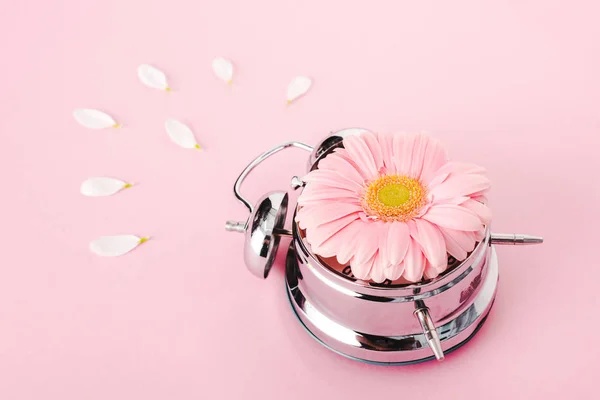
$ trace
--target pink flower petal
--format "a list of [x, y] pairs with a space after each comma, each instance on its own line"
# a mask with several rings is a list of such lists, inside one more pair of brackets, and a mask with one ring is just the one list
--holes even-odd
[[362, 208], [360, 200], [354, 197], [338, 197], [340, 198], [328, 199], [319, 199], [315, 200], [311, 199], [310, 201], [302, 200], [304, 201], [298, 203], [300, 208], [301, 206], [302, 212], [299, 211], [297, 217], [296, 222], [304, 219], [306, 215], [310, 214], [314, 210], [326, 205], [345, 204], [349, 204]]
[[475, 164], [470, 163], [451, 161], [449, 161], [443, 165], [436, 171], [435, 170], [436, 175], [441, 174], [448, 173], [471, 174], [484, 174], [488, 171], [484, 168]]
[[373, 219], [368, 217], [366, 213], [363, 211], [361, 212], [359, 212], [359, 218], [364, 222], [370, 224], [374, 222], [374, 220]]
[[429, 137], [429, 140], [424, 159], [420, 177], [421, 182], [427, 185], [437, 174], [438, 170], [447, 163], [448, 157], [446, 150], [439, 141]]
[[440, 204], [447, 204], [460, 205], [466, 201], [470, 199], [470, 197], [464, 196], [452, 197], [454, 198], [439, 199], [435, 198], [430, 192], [428, 199], [431, 205]]
[[[320, 244], [315, 246], [312, 241], [308, 240], [308, 229], [307, 232], [307, 240], [310, 244], [313, 252], [323, 257], [339, 257], [342, 248], [350, 241], [353, 245], [349, 250], [348, 260], [352, 258], [355, 253], [356, 244], [360, 242], [362, 239], [359, 233], [364, 224], [356, 216], [356, 214], [352, 214], [356, 218]], [[323, 227], [324, 225], [316, 228], [317, 230]], [[343, 224], [339, 219], [339, 225]]]
[[415, 219], [417, 230], [417, 232], [411, 232], [411, 236], [419, 243], [428, 262], [432, 267], [441, 272], [447, 268], [447, 254], [445, 241], [443, 236], [439, 229], [426, 220], [420, 219]]
[[408, 170], [400, 170], [403, 166], [402, 158], [404, 150], [404, 145], [405, 139], [404, 135], [396, 134], [391, 135], [392, 147], [391, 160], [398, 175], [404, 175]]
[[345, 203], [332, 203], [326, 202], [321, 205], [312, 206], [309, 210], [302, 213], [301, 212], [304, 208], [299, 211], [297, 215], [297, 220], [305, 227], [315, 226], [339, 219], [355, 212], [362, 211], [362, 207], [360, 205]]
[[352, 136], [344, 138], [343, 144], [349, 155], [359, 168], [359, 172], [361, 172], [369, 178], [374, 180], [378, 175], [378, 171], [372, 154], [362, 137], [362, 135], [358, 136]]
[[334, 152], [337, 156], [341, 157], [353, 166], [358, 172], [362, 178], [363, 183], [369, 182], [373, 180], [373, 177], [370, 172], [358, 166], [355, 160], [353, 159], [345, 148], [337, 148]]
[[309, 200], [304, 199], [299, 205], [303, 207], [312, 206], [319, 206], [326, 203], [342, 203], [353, 204], [361, 207], [361, 201], [355, 197], [340, 197], [324, 199], [319, 199], [317, 195]]
[[352, 260], [351, 267], [352, 272], [358, 280], [359, 279], [364, 280], [368, 280], [370, 275], [371, 270], [374, 263], [375, 257], [374, 255], [369, 259], [361, 263], [358, 263]]
[[339, 249], [344, 242], [344, 238], [340, 235], [334, 234], [329, 238], [319, 245], [314, 245], [309, 241], [312, 251], [319, 256], [327, 258], [331, 257], [335, 257]]
[[377, 252], [373, 265], [370, 272], [370, 277], [374, 282], [379, 283], [383, 282], [386, 279], [385, 272], [387, 266], [385, 256], [381, 256], [381, 252]]
[[310, 184], [314, 184], [320, 186], [325, 186], [352, 191], [360, 195], [364, 190], [364, 185], [358, 183], [334, 171], [317, 169], [317, 170], [312, 171], [304, 177], [304, 181]]
[[370, 151], [374, 161], [377, 172], [383, 169], [384, 165], [383, 160], [383, 155], [381, 146], [376, 137], [372, 132], [364, 132], [361, 136], [368, 147], [369, 151]]
[[303, 205], [299, 208], [297, 213], [295, 217], [295, 221], [297, 222], [301, 229], [306, 229], [307, 227], [305, 221], [309, 220], [308, 216], [313, 212], [315, 212], [320, 206], [320, 204], [313, 204], [311, 205]]
[[390, 265], [397, 265], [401, 263], [405, 257], [410, 243], [410, 234], [407, 224], [402, 222], [391, 222], [384, 225], [388, 227], [387, 248], [387, 257]]
[[400, 278], [405, 270], [405, 266], [404, 261], [400, 263], [395, 265], [393, 265], [385, 269], [384, 273], [386, 278], [391, 280], [394, 281]]
[[485, 195], [481, 194], [474, 194], [476, 195], [471, 195], [471, 198], [474, 200], [486, 205], [488, 204], [488, 199]]
[[[461, 261], [467, 258], [467, 251], [461, 247], [454, 237], [454, 236], [449, 234], [447, 229], [441, 228], [440, 231], [444, 238], [446, 246], [447, 252], [457, 260]], [[452, 231], [462, 233], [464, 232], [458, 231]]]
[[478, 174], [483, 175], [487, 171], [483, 168], [474, 164], [449, 161], [444, 164], [436, 171], [432, 174], [432, 178], [428, 181], [422, 180], [431, 190], [435, 187], [445, 181], [452, 175], [474, 174]]
[[413, 146], [409, 176], [415, 178], [420, 179], [424, 163], [426, 150], [429, 144], [429, 137], [421, 134], [414, 135], [414, 141]]
[[355, 192], [344, 189], [340, 189], [336, 188], [311, 184], [307, 184], [306, 187], [298, 198], [298, 203], [302, 205], [305, 201], [306, 202], [317, 200], [329, 200], [327, 199], [335, 200], [341, 198], [349, 198], [354, 199], [360, 204], [360, 198]]
[[472, 174], [451, 174], [444, 182], [434, 187], [430, 187], [430, 193], [436, 201], [447, 199], [459, 196], [467, 196], [482, 190], [489, 189], [491, 183], [488, 178], [482, 175]]
[[364, 179], [354, 165], [350, 162], [338, 154], [334, 153], [328, 155], [323, 159], [319, 161], [318, 168], [320, 170], [326, 170], [333, 171], [356, 183], [360, 185], [364, 185]]
[[449, 204], [441, 204], [439, 205], [433, 205], [422, 218], [432, 223], [444, 227], [464, 231], [474, 231], [480, 229], [482, 225], [478, 216], [471, 211], [461, 206]]
[[480, 232], [484, 231], [484, 230], [483, 226], [480, 230], [476, 231], [468, 231], [462, 232], [469, 237], [475, 242], [477, 242], [477, 236], [476, 232]]
[[389, 230], [388, 224], [384, 222], [380, 221], [376, 221], [373, 223], [377, 224], [378, 242], [379, 256], [377, 257], [381, 258], [381, 263], [384, 263], [386, 267], [389, 266], [389, 262], [387, 254], [387, 250], [388, 246], [387, 245]]
[[405, 258], [404, 259], [405, 271], [404, 269], [403, 277], [407, 280], [411, 282], [417, 282], [421, 280], [423, 275], [425, 264], [425, 258], [418, 243], [412, 238]]
[[344, 147], [338, 147], [334, 149], [334, 154], [335, 154], [341, 157], [351, 163], [357, 170], [359, 169], [356, 163], [348, 152]]
[[490, 190], [490, 188], [487, 188], [482, 190], [471, 194], [470, 196], [471, 198], [481, 196], [487, 196]]
[[393, 140], [393, 154], [394, 160], [396, 167], [397, 174], [402, 175], [409, 175], [411, 170], [412, 155], [414, 144], [415, 135], [410, 134], [408, 135], [394, 135]]
[[393, 161], [393, 136], [389, 134], [378, 134], [377, 136], [379, 141], [382, 152], [382, 156], [385, 169], [385, 172], [392, 175], [396, 173], [396, 169], [395, 165]]
[[429, 181], [423, 181], [423, 182], [430, 190], [434, 188], [445, 181], [450, 175], [450, 172], [436, 172], [433, 176]]
[[[451, 238], [465, 253], [469, 253], [474, 249], [476, 241], [474, 234], [472, 232], [468, 232], [457, 230], [440, 227], [440, 230], [446, 239], [447, 247], [449, 251], [448, 242], [449, 244], [448, 238]], [[455, 254], [450, 253], [458, 260], [464, 260], [465, 257], [458, 258]]]
[[307, 239], [315, 251], [319, 247], [330, 238], [336, 234], [352, 222], [358, 219], [358, 213], [353, 213], [339, 219], [313, 227], [308, 228], [306, 231], [306, 235]]
[[355, 252], [355, 244], [360, 237], [360, 233], [363, 231], [365, 224], [361, 219], [354, 221], [340, 231], [336, 236], [339, 236], [343, 238], [343, 240], [336, 254], [337, 261], [343, 265], [347, 264], [352, 258]]
[[480, 242], [485, 238], [485, 228], [484, 230], [483, 228], [479, 230], [474, 232], [473, 233], [475, 240], [475, 241]]
[[427, 279], [433, 279], [437, 277], [443, 270], [441, 271], [435, 268], [428, 262], [427, 262], [425, 267], [423, 276]]
[[485, 205], [475, 200], [470, 199], [460, 204], [464, 207], [472, 211], [477, 215], [478, 215], [481, 221], [484, 225], [488, 225], [492, 219], [492, 214], [490, 209]]
[[378, 229], [378, 224], [374, 223], [365, 224], [364, 229], [360, 236], [360, 240], [357, 241], [356, 246], [355, 253], [353, 259], [355, 263], [362, 264], [366, 262], [374, 256], [378, 249], [379, 241]]

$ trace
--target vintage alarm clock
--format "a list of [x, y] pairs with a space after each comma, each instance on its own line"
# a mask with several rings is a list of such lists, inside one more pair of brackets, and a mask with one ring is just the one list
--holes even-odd
[[[458, 261], [450, 256], [447, 270], [435, 278], [415, 283], [385, 280], [381, 283], [357, 279], [348, 265], [341, 265], [333, 258], [323, 258], [313, 253], [304, 232], [293, 218], [291, 232], [284, 228], [288, 207], [288, 193], [281, 190], [266, 193], [254, 206], [240, 194], [240, 186], [249, 172], [265, 159], [282, 150], [294, 147], [309, 152], [307, 171], [318, 169], [319, 162], [343, 145], [344, 139], [368, 131], [360, 128], [349, 128], [330, 134], [314, 148], [300, 142], [286, 142], [258, 156], [241, 173], [233, 185], [234, 196], [248, 208], [250, 215], [245, 222], [226, 222], [226, 230], [245, 233], [244, 260], [251, 273], [260, 278], [266, 278], [273, 264], [281, 236], [288, 236], [292, 238], [287, 254], [285, 270], [285, 282], [289, 301], [299, 321], [311, 336], [331, 350], [353, 359], [376, 364], [401, 365], [436, 359], [441, 361], [446, 354], [458, 348], [475, 335], [486, 319], [495, 299], [499, 273], [498, 262], [494, 245], [522, 245], [543, 243], [543, 238], [528, 235], [492, 233], [487, 225], [484, 236], [464, 260]], [[305, 183], [295, 175], [291, 180], [294, 190], [302, 190]]]

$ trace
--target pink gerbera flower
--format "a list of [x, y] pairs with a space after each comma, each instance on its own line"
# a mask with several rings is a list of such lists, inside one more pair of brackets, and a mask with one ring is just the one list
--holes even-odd
[[490, 181], [484, 176], [485, 170], [475, 165], [448, 161], [446, 152], [439, 142], [425, 135], [377, 134], [371, 132], [345, 138], [343, 142], [344, 148], [338, 148], [319, 162], [318, 169], [311, 171], [304, 179], [307, 183], [298, 200], [299, 208], [296, 219], [314, 253], [322, 257], [335, 257], [341, 265], [349, 264], [354, 275], [359, 279], [381, 282], [386, 279], [395, 280], [402, 278], [409, 282], [415, 282], [436, 277], [448, 268], [448, 253], [459, 261], [464, 260], [484, 234], [484, 227], [491, 221], [491, 214], [486, 204], [485, 195], [490, 187]]

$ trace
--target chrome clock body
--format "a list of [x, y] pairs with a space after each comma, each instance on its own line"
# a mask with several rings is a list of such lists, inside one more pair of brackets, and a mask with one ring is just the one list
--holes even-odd
[[[292, 308], [303, 327], [319, 342], [335, 352], [360, 361], [390, 365], [399, 365], [444, 358], [446, 354], [462, 345], [474, 335], [485, 321], [495, 299], [498, 284], [499, 266], [494, 244], [535, 244], [543, 242], [542, 238], [528, 235], [491, 233], [488, 226], [485, 236], [464, 261], [455, 263], [437, 278], [415, 284], [377, 284], [355, 279], [348, 268], [339, 271], [314, 254], [294, 220], [291, 231], [283, 229], [289, 200], [286, 192], [271, 192], [261, 198], [255, 208], [240, 194], [241, 184], [248, 173], [266, 158], [284, 149], [296, 147], [310, 152], [307, 171], [318, 168], [318, 162], [343, 144], [344, 137], [365, 132], [363, 128], [350, 128], [332, 133], [314, 147], [298, 142], [286, 142], [261, 154], [246, 167], [234, 184], [234, 195], [248, 208], [250, 215], [245, 222], [227, 221], [226, 230], [246, 233], [244, 259], [249, 270], [257, 277], [266, 278], [273, 263], [281, 236], [291, 236], [292, 240], [287, 251], [285, 281], [288, 298]], [[305, 184], [300, 177], [294, 176], [290, 185], [296, 190], [301, 190]]]

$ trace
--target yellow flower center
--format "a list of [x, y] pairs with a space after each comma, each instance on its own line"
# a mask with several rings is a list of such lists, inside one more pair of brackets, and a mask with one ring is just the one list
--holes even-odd
[[409, 201], [411, 192], [405, 185], [392, 183], [385, 186], [380, 189], [377, 194], [377, 198], [383, 205], [391, 207], [397, 207], [402, 205]]
[[426, 190], [422, 184], [417, 180], [406, 176], [392, 175], [387, 175], [379, 178], [368, 184], [362, 203], [363, 208], [368, 216], [377, 218], [387, 222], [396, 221], [406, 221], [416, 216], [426, 200]]

